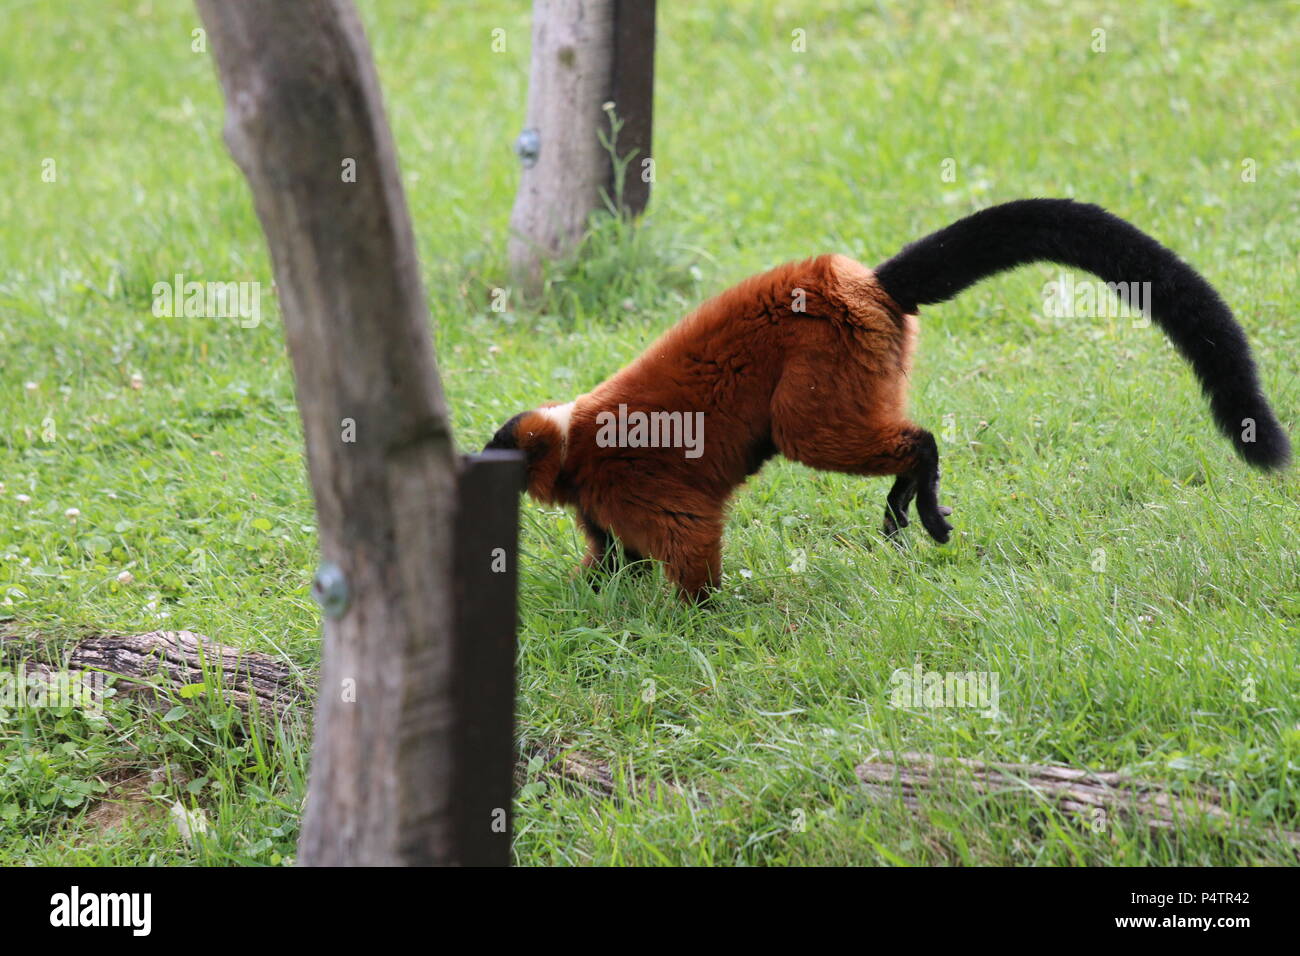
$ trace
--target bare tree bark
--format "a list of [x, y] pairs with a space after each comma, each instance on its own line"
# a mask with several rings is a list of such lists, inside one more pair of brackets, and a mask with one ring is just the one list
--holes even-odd
[[368, 44], [351, 0], [196, 0], [211, 41], [227, 103], [226, 141], [248, 180], [270, 249], [303, 421], [323, 559], [324, 644], [309, 798], [299, 843], [299, 860], [306, 865], [457, 863], [450, 809], [453, 753], [451, 568], [456, 463], [396, 157]]
[[540, 288], [542, 261], [560, 258], [569, 253], [582, 238], [590, 214], [600, 206], [600, 190], [608, 184], [609, 160], [597, 136], [597, 129], [609, 130], [609, 120], [601, 108], [610, 96], [613, 70], [615, 0], [535, 0], [532, 21], [532, 47], [525, 129], [517, 146], [524, 167], [510, 222], [509, 256], [513, 281], [529, 296]]
[[[535, 0], [532, 23], [532, 48], [525, 128], [516, 146], [524, 167], [510, 222], [509, 258], [513, 281], [527, 297], [540, 290], [543, 262], [562, 258], [574, 250], [584, 234], [590, 215], [602, 207], [602, 192], [622, 201], [622, 210], [629, 215], [639, 215], [648, 201], [653, 169], [645, 167], [651, 150], [655, 31], [655, 0]], [[604, 107], [611, 103], [623, 125], [614, 147], [620, 157], [632, 156], [621, 198], [616, 195], [614, 162], [598, 136], [611, 134], [611, 120]]]

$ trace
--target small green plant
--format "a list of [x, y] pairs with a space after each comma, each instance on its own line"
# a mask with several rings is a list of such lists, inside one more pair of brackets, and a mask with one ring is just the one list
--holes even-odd
[[680, 311], [693, 301], [702, 274], [697, 263], [704, 255], [655, 222], [649, 213], [638, 219], [629, 214], [624, 203], [627, 173], [637, 151], [619, 152], [618, 135], [624, 123], [611, 105], [606, 106], [611, 129], [598, 131], [599, 142], [610, 157], [613, 174], [612, 190], [602, 190], [603, 209], [592, 212], [585, 235], [572, 255], [544, 267], [543, 291], [537, 306], [539, 312], [560, 317], [564, 326], [577, 330], [591, 324], [613, 324], [648, 305], [661, 306], [667, 302]]

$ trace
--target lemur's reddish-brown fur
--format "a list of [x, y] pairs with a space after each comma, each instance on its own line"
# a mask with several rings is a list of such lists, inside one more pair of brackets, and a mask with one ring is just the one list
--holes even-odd
[[[1023, 199], [982, 209], [909, 245], [873, 270], [835, 254], [782, 266], [743, 282], [688, 315], [625, 369], [574, 402], [518, 415], [499, 430], [488, 448], [520, 448], [528, 455], [530, 493], [540, 501], [574, 506], [591, 544], [584, 564], [609, 567], [615, 555], [612, 536], [620, 538], [630, 558], [659, 558], [682, 595], [694, 600], [719, 581], [724, 509], [733, 490], [775, 452], [818, 469], [897, 477], [887, 497], [884, 531], [891, 536], [905, 525], [912, 500], [925, 531], [941, 543], [950, 537], [949, 510], [939, 504], [939, 461], [935, 438], [906, 418], [906, 390], [916, 338], [918, 306], [946, 301], [982, 278], [1031, 262], [1049, 261], [1092, 272], [1129, 302], [1137, 288], [1150, 288], [1141, 305], [1187, 359], [1201, 384], [1218, 427], [1246, 462], [1263, 469], [1283, 469], [1291, 458], [1290, 440], [1263, 393], [1246, 335], [1211, 284], [1149, 235], [1097, 206], [1056, 199]], [[627, 414], [702, 413], [704, 429], [701, 457], [686, 456], [680, 447], [622, 447], [598, 439], [601, 413], [617, 416], [623, 405]]]
[[[913, 470], [927, 434], [906, 419], [906, 386], [916, 339], [916, 318], [903, 313], [863, 265], [841, 255], [823, 255], [752, 277], [701, 306], [669, 330], [638, 359], [572, 404], [567, 437], [544, 409], [524, 414], [513, 423], [515, 444], [529, 456], [529, 494], [542, 502], [576, 507], [590, 541], [585, 565], [604, 564], [610, 544], [605, 532], [616, 534], [630, 557], [658, 558], [684, 598], [696, 599], [720, 580], [724, 513], [730, 494], [774, 452], [815, 468], [867, 475], [900, 475]], [[621, 403], [629, 410], [704, 412], [703, 454], [698, 458], [685, 458], [681, 448], [599, 447], [597, 413], [616, 413]]]

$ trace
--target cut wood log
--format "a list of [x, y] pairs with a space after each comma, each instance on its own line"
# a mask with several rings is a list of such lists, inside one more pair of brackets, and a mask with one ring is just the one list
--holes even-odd
[[[921, 810], [925, 800], [942, 799], [962, 790], [986, 795], [1021, 794], [1094, 824], [1112, 815], [1138, 821], [1152, 829], [1173, 830], [1189, 821], [1210, 819], [1227, 825], [1235, 819], [1221, 808], [1219, 794], [1208, 787], [1191, 787], [1178, 794], [1152, 783], [1135, 780], [1121, 774], [1057, 766], [990, 762], [913, 752], [899, 753], [881, 752], [854, 768], [868, 795], [879, 801], [898, 801], [911, 810]], [[1277, 838], [1300, 849], [1300, 833], [1278, 829]]]
[[[656, 781], [640, 775], [632, 775], [621, 788], [614, 770], [609, 763], [585, 752], [557, 747], [539, 747], [528, 752], [516, 768], [516, 785], [521, 786], [527, 782], [527, 764], [535, 760], [542, 762], [540, 774], [565, 786], [576, 786], [595, 795], [638, 800], [656, 800], [660, 794], [681, 798], [688, 796], [688, 791], [677, 783], [670, 781]], [[692, 792], [692, 796], [701, 804], [710, 802], [698, 792]]]
[[256, 711], [269, 730], [277, 722], [306, 717], [301, 705], [311, 696], [310, 680], [281, 660], [262, 653], [230, 647], [189, 631], [157, 631], [133, 635], [93, 635], [79, 640], [66, 652], [61, 666], [32, 659], [33, 639], [15, 632], [0, 634], [0, 648], [7, 663], [23, 662], [28, 676], [52, 680], [57, 670], [98, 672], [117, 676], [116, 689], [151, 701], [158, 697], [170, 698], [184, 685], [206, 684], [204, 691], [219, 695], [251, 716]]

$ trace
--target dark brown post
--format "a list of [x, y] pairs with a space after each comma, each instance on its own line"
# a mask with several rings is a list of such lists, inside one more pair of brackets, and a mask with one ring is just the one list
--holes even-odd
[[[611, 99], [623, 124], [618, 137], [618, 151], [621, 156], [632, 154], [624, 186], [623, 210], [634, 217], [644, 211], [649, 199], [653, 174], [652, 137], [656, 0], [615, 0], [614, 21], [614, 58]], [[612, 169], [609, 195], [613, 195]]]
[[[466, 799], [510, 806], [500, 784], [511, 772], [508, 700], [513, 683], [513, 657], [506, 669], [503, 645], [515, 569], [504, 509], [514, 515], [508, 464], [463, 485], [471, 506], [457, 512], [459, 468], [442, 393], [409, 217], [370, 50], [351, 0], [197, 0], [226, 95], [226, 144], [247, 178], [270, 250], [303, 423], [323, 561], [313, 590], [324, 611], [324, 637], [309, 794], [298, 846], [303, 865], [396, 865], [500, 862], [506, 851], [475, 836], [491, 832], [492, 818], [484, 806], [464, 805]], [[482, 520], [509, 555], [509, 574], [484, 583], [478, 549], [467, 545], [471, 520]], [[476, 604], [457, 610], [456, 570], [465, 572], [462, 600], [490, 586], [494, 615]], [[493, 695], [473, 698], [458, 685], [464, 669], [476, 688], [494, 687]], [[482, 650], [473, 643], [478, 626], [488, 630]], [[466, 765], [487, 759], [500, 762], [490, 769]], [[470, 720], [457, 708], [473, 705]]]
[[517, 612], [518, 500], [524, 486], [524, 458], [519, 451], [489, 451], [464, 459], [460, 475], [455, 533], [456, 551], [454, 586], [456, 637], [452, 657], [455, 724], [452, 791], [452, 808], [456, 859], [468, 865], [505, 866], [511, 861], [513, 770], [515, 762], [514, 723]]

